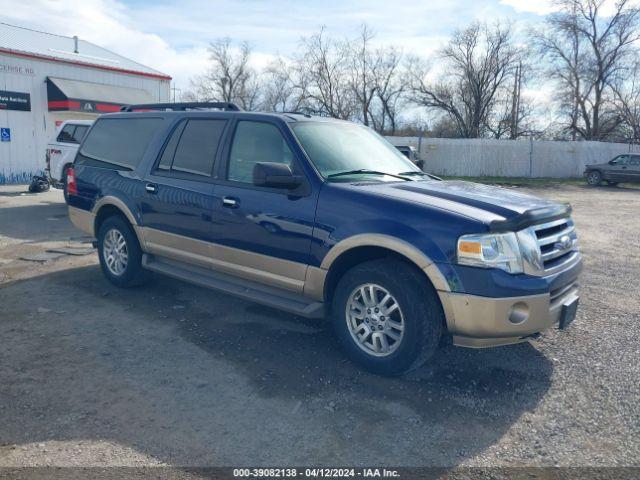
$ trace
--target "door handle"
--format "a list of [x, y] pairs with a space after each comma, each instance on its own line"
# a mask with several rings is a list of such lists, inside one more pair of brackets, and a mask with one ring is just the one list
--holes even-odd
[[157, 185], [152, 183], [147, 183], [145, 187], [146, 191], [153, 194], [157, 193]]
[[223, 206], [229, 208], [237, 208], [238, 204], [238, 200], [236, 198], [230, 197], [224, 197], [222, 200]]

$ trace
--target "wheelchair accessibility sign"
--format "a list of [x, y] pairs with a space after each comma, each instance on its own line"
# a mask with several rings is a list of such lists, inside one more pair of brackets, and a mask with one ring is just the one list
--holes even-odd
[[0, 128], [0, 141], [5, 142], [10, 142], [11, 140], [11, 133], [10, 128]]

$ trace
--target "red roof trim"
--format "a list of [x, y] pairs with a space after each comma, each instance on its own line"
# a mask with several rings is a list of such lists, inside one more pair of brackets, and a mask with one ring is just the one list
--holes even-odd
[[157, 74], [119, 68], [93, 64], [89, 63], [63, 59], [30, 53], [19, 52], [2, 48], [0, 48], [0, 53], [3, 53], [20, 57], [36, 59], [68, 64], [81, 66], [103, 70], [129, 74], [165, 80], [171, 80], [172, 77], [162, 74]]

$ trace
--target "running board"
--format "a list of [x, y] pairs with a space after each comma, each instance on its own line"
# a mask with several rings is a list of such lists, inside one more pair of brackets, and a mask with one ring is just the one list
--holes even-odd
[[143, 268], [204, 287], [213, 289], [304, 317], [309, 318], [323, 318], [325, 314], [324, 303], [320, 302], [315, 302], [301, 295], [236, 277], [196, 266], [186, 265], [177, 262], [144, 253], [142, 260]]

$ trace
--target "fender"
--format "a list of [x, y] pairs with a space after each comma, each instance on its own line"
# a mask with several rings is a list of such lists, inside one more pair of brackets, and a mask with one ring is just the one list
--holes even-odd
[[[122, 212], [131, 224], [136, 235], [139, 243], [143, 250], [146, 251], [146, 245], [143, 230], [140, 226], [138, 220], [126, 203], [120, 199], [111, 195], [107, 195], [99, 199], [94, 206], [91, 213], [96, 220], [101, 208], [109, 205], [115, 207]], [[97, 233], [95, 226], [95, 219], [94, 221], [94, 237]]]
[[107, 205], [111, 205], [117, 207], [127, 218], [131, 224], [135, 226], [139, 225], [139, 223], [129, 207], [120, 199], [116, 197], [108, 195], [101, 198], [96, 202], [92, 210], [92, 213], [97, 216], [98, 213], [101, 208]]
[[331, 267], [338, 258], [352, 249], [360, 247], [382, 247], [396, 252], [406, 258], [423, 271], [437, 291], [450, 291], [450, 287], [443, 274], [434, 262], [426, 255], [414, 246], [407, 242], [392, 236], [381, 234], [359, 234], [347, 238], [334, 245], [325, 256], [319, 268], [309, 266], [307, 272], [304, 291], [307, 296], [318, 299], [323, 299], [326, 286], [327, 277]]

